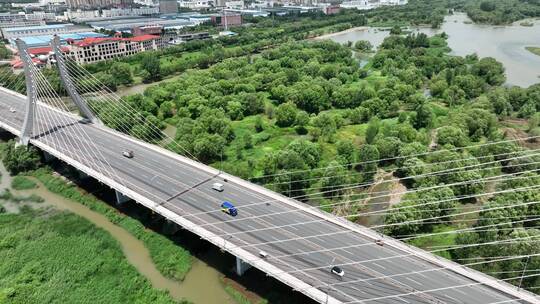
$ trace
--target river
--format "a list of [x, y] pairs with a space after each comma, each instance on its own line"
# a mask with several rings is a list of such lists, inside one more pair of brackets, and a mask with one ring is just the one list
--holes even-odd
[[[51, 192], [41, 185], [36, 189], [20, 191], [11, 190], [14, 194], [26, 196], [32, 194], [38, 195], [44, 199], [43, 203], [36, 204], [32, 206], [51, 206], [57, 209], [71, 212], [80, 216], [91, 222], [98, 227], [110, 233], [110, 235], [118, 241], [127, 260], [145, 277], [149, 280], [154, 288], [168, 291], [173, 299], [179, 300], [185, 298], [197, 304], [231, 304], [236, 303], [225, 291], [220, 281], [222, 274], [202, 261], [195, 258], [191, 269], [183, 281], [179, 282], [164, 277], [156, 267], [152, 260], [149, 252], [144, 243], [136, 238], [124, 229], [112, 223], [103, 215], [94, 211], [83, 205], [72, 201]], [[0, 191], [10, 187], [11, 178], [4, 166], [0, 162], [0, 172], [1, 176]], [[8, 202], [7, 210], [12, 211]]]
[[[446, 17], [441, 29], [419, 28], [411, 29], [417, 32], [423, 32], [429, 35], [445, 32], [449, 35], [448, 43], [454, 55], [464, 56], [469, 54], [476, 53], [481, 57], [493, 57], [502, 62], [506, 70], [507, 84], [527, 87], [536, 83], [540, 83], [540, 56], [533, 54], [524, 48], [528, 46], [535, 46], [540, 47], [540, 20], [532, 20], [533, 26], [522, 26], [517, 23], [506, 26], [497, 26], [473, 24], [465, 14], [457, 13]], [[363, 27], [352, 31], [350, 30], [322, 37], [341, 43], [349, 41], [368, 40], [375, 46], [379, 46], [390, 33], [380, 29]]]

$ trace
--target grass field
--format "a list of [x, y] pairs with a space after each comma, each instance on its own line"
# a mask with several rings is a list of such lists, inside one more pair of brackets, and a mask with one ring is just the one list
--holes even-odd
[[33, 189], [37, 187], [37, 185], [35, 182], [24, 176], [16, 176], [12, 178], [11, 187], [16, 190], [24, 190]]
[[26, 208], [19, 214], [0, 214], [0, 288], [0, 303], [176, 303], [164, 292], [153, 289], [148, 281], [137, 272], [126, 260], [117, 242], [106, 232], [97, 228], [89, 222], [75, 215], [53, 211], [37, 211]]
[[540, 56], [540, 47], [526, 47], [526, 49], [530, 52], [539, 56]]

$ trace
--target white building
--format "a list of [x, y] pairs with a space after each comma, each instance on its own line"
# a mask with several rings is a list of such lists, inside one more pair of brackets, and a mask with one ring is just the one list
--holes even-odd
[[135, 0], [134, 3], [148, 6], [156, 6], [158, 1], [154, 0]]
[[354, 8], [360, 10], [367, 10], [376, 8], [382, 6], [386, 6], [403, 5], [408, 3], [408, 0], [354, 0], [350, 1], [346, 1], [339, 5], [343, 8]]
[[52, 20], [55, 20], [55, 14], [53, 13], [39, 12], [35, 12], [31, 14], [26, 14], [26, 19], [30, 21]]
[[209, 8], [215, 5], [213, 0], [181, 0], [179, 3], [180, 7], [182, 7], [196, 10], [201, 9]]
[[79, 19], [80, 20], [97, 18], [101, 16], [98, 10], [69, 10], [65, 12], [64, 11], [64, 16], [69, 20], [75, 20]]
[[237, 9], [239, 10], [244, 8], [244, 1], [242, 0], [235, 0], [231, 1], [226, 1], [225, 3], [225, 7], [231, 9]]
[[159, 8], [157, 7], [144, 7], [140, 8], [136, 8], [116, 9], [102, 10], [102, 12], [101, 16], [105, 18], [117, 17], [128, 16], [137, 16], [150, 15], [159, 14]]
[[142, 7], [140, 8], [112, 9], [104, 10], [101, 11], [101, 14], [99, 10], [69, 10], [64, 12], [64, 16], [69, 20], [90, 20], [100, 18], [122, 17], [125, 16], [136, 16], [155, 15], [159, 13], [159, 7]]

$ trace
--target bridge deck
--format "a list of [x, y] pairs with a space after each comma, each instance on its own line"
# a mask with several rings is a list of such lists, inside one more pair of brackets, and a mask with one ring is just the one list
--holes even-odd
[[[38, 111], [68, 122], [60, 126], [38, 119], [40, 129], [50, 131], [30, 141], [36, 145], [70, 156], [80, 163], [71, 165], [87, 166], [104, 174], [111, 166], [114, 171], [112, 180], [130, 189], [131, 193], [124, 193], [139, 201], [149, 201], [162, 204], [154, 209], [173, 220], [218, 245], [223, 244], [226, 249], [246, 260], [255, 260], [250, 263], [274, 276], [320, 302], [324, 303], [328, 292], [328, 303], [350, 302], [383, 303], [469, 303], [473, 304], [509, 302], [518, 303], [512, 295], [488, 286], [480, 285], [447, 289], [451, 286], [461, 286], [478, 282], [470, 278], [479, 274], [473, 273], [468, 277], [456, 272], [468, 270], [428, 270], [451, 264], [439, 264], [437, 259], [419, 251], [417, 256], [412, 256], [406, 246], [399, 242], [390, 239], [383, 247], [374, 244], [375, 233], [365, 228], [348, 223], [343, 223], [324, 213], [307, 209], [300, 210], [298, 204], [236, 178], [222, 174], [208, 167], [190, 162], [174, 156], [158, 148], [154, 148], [99, 126], [78, 123], [76, 118], [40, 105]], [[25, 104], [23, 96], [0, 91], [0, 126], [19, 130], [22, 124]], [[233, 218], [219, 211], [222, 200], [229, 200], [239, 208], [239, 216]], [[340, 280], [330, 273], [329, 268], [313, 269], [332, 264], [356, 263], [343, 266], [346, 275]], [[212, 191], [211, 186], [215, 181], [225, 184], [225, 192]], [[135, 157], [129, 160], [121, 155], [123, 150], [133, 150]], [[262, 250], [269, 254], [266, 260], [257, 259], [257, 253]], [[338, 284], [315, 289], [304, 289], [306, 285], [319, 286]], [[100, 156], [88, 152], [96, 147], [100, 150]], [[77, 158], [74, 152], [84, 155], [86, 162]], [[93, 144], [81, 139], [82, 135], [87, 136]], [[374, 279], [385, 275], [394, 276], [386, 279]], [[419, 294], [414, 291], [437, 290]], [[286, 226], [281, 228], [263, 230], [276, 226]], [[310, 224], [294, 224], [303, 222], [314, 222]], [[345, 249], [331, 249], [345, 246], [349, 247]], [[316, 236], [334, 232], [338, 234]], [[17, 109], [13, 114], [9, 108]], [[85, 134], [78, 132], [81, 127]], [[261, 229], [255, 232], [242, 232]], [[283, 256], [277, 260], [272, 257]], [[399, 297], [391, 297], [409, 293]]]

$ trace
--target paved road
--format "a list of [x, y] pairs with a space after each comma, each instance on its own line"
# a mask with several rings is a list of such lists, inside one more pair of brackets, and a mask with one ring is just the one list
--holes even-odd
[[[120, 137], [98, 126], [80, 123], [75, 119], [39, 105], [35, 139], [46, 144], [99, 171], [103, 174], [120, 181], [126, 186], [213, 233], [222, 236], [235, 246], [239, 246], [256, 256], [261, 249], [269, 254], [267, 262], [312, 286], [316, 286], [332, 298], [347, 303], [462, 303], [478, 304], [499, 303], [519, 303], [511, 296], [482, 285], [467, 286], [447, 289], [448, 287], [475, 284], [473, 280], [449, 270], [429, 271], [439, 267], [421, 258], [411, 255], [389, 242], [384, 246], [377, 246], [370, 237], [329, 221], [321, 221], [318, 216], [280, 201], [233, 181], [224, 182], [223, 177], [214, 175], [129, 139]], [[0, 91], [0, 121], [18, 129], [22, 126], [25, 101], [21, 98]], [[232, 201], [238, 207], [239, 215], [233, 218], [219, 211], [222, 200]], [[345, 275], [341, 280], [329, 272], [330, 265], [343, 264]], [[220, 193], [212, 190], [210, 185], [217, 181], [225, 184], [225, 191]], [[121, 152], [128, 149], [134, 151], [135, 158], [129, 159], [122, 156]], [[393, 276], [383, 280], [380, 276]], [[433, 289], [439, 291], [419, 292]], [[13, 114], [9, 108], [16, 110]]]

